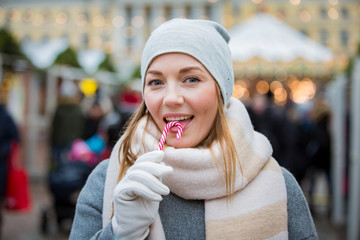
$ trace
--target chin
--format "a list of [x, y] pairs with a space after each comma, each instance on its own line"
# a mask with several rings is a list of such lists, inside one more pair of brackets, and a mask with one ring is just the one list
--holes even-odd
[[191, 142], [187, 141], [184, 139], [186, 141], [183, 141], [183, 139], [178, 140], [174, 139], [172, 139], [168, 144], [168, 145], [177, 149], [184, 148], [192, 148], [196, 146], [197, 145], [195, 145]]

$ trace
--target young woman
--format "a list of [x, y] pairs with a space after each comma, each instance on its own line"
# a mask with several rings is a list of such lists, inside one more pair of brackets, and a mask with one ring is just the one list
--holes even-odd
[[[128, 125], [126, 132], [115, 146], [109, 160], [104, 161], [93, 171], [79, 197], [70, 239], [254, 239], [317, 239], [317, 233], [306, 201], [301, 190], [291, 174], [279, 166], [272, 156], [272, 149], [268, 140], [262, 135], [254, 130], [244, 106], [239, 100], [231, 98], [234, 80], [230, 51], [228, 47], [229, 35], [221, 25], [207, 20], [174, 19], [163, 24], [152, 33], [145, 46], [141, 62], [144, 100]], [[163, 129], [170, 121], [179, 121], [183, 127], [183, 134], [180, 140], [176, 139], [177, 127], [171, 128], [166, 139], [166, 144], [163, 150], [156, 150]]]

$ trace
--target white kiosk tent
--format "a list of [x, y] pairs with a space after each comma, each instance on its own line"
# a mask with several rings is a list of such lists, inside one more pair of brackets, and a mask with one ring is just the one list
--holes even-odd
[[263, 13], [258, 13], [241, 24], [230, 29], [231, 40], [229, 44], [232, 54], [233, 60], [243, 62], [249, 61], [253, 58], [257, 57], [269, 62], [290, 62], [298, 59], [302, 59], [311, 63], [327, 63], [333, 60], [333, 55], [331, 50], [324, 46], [312, 40], [302, 33], [294, 29], [274, 16]]
[[320, 76], [329, 74], [329, 69], [333, 66], [334, 56], [330, 49], [314, 41], [301, 32], [294, 29], [285, 23], [273, 16], [265, 13], [258, 13], [249, 19], [234, 27], [229, 30], [231, 38], [229, 45], [232, 55], [235, 73], [242, 74], [241, 71], [248, 72], [252, 70], [261, 75], [267, 75], [279, 70], [284, 70], [288, 73], [298, 74], [305, 73], [308, 75]]

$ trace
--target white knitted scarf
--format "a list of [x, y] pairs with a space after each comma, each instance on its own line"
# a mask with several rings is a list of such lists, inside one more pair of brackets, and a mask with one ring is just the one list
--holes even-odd
[[[167, 185], [173, 193], [185, 199], [205, 199], [205, 211], [206, 239], [288, 239], [287, 224], [287, 197], [285, 183], [281, 169], [275, 160], [271, 157], [272, 148], [267, 138], [254, 130], [245, 107], [239, 100], [232, 98], [226, 110], [227, 121], [234, 141], [241, 166], [236, 169], [235, 192], [230, 199], [226, 199], [225, 179], [224, 174], [216, 164], [209, 149], [201, 148], [176, 149], [171, 147], [164, 148], [165, 154], [164, 160], [165, 164], [173, 167], [174, 171], [169, 175], [163, 178], [163, 183]], [[105, 185], [103, 213], [103, 227], [109, 223], [112, 212], [112, 192], [115, 187], [119, 170], [119, 163], [118, 154], [121, 138], [115, 146], [110, 158]], [[145, 130], [146, 120], [142, 118], [133, 140], [138, 149], [133, 149], [142, 153], [156, 150], [161, 134], [153, 123], [149, 123]], [[165, 238], [159, 216], [151, 227], [148, 239], [160, 240]], [[212, 146], [213, 152], [221, 165], [222, 156], [219, 144], [215, 143]]]

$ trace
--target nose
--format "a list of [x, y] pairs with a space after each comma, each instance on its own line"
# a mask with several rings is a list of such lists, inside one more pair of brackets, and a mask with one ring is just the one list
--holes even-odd
[[168, 84], [167, 89], [166, 87], [165, 95], [163, 100], [163, 104], [169, 107], [174, 106], [179, 106], [183, 104], [184, 103], [184, 99], [180, 88], [175, 84]]

